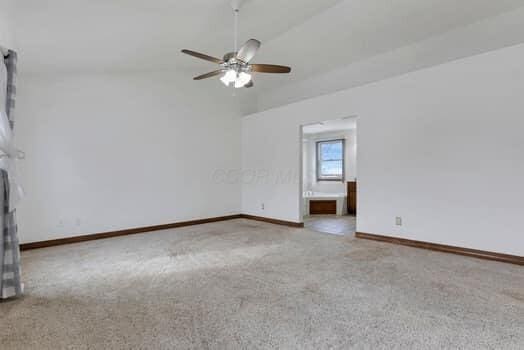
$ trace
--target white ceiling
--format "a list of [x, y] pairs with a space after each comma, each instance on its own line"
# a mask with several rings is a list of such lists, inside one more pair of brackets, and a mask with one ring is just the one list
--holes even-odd
[[277, 60], [292, 64], [294, 70], [291, 77], [279, 77], [281, 81], [291, 82], [356, 62], [365, 60], [379, 54], [423, 40], [451, 30], [456, 27], [463, 26], [500, 13], [513, 10], [524, 5], [524, 0], [397, 0], [393, 1], [375, 0], [345, 0], [317, 15], [300, 25], [295, 27], [268, 43], [258, 57], [259, 61]]
[[[27, 70], [38, 72], [47, 71], [77, 71], [180, 70], [186, 72], [189, 76], [215, 69], [213, 64], [191, 58], [180, 53], [180, 49], [187, 48], [221, 57], [227, 52], [233, 51], [233, 14], [229, 0], [19, 0], [15, 0], [13, 4], [16, 21], [17, 44]], [[266, 42], [338, 2], [340, 0], [288, 0], [284, 1], [248, 0], [242, 9], [239, 25], [239, 40], [244, 41], [252, 37]]]
[[461, 26], [441, 34], [358, 61], [346, 64], [331, 70], [325, 71], [297, 81], [288, 81], [279, 85], [271, 81], [270, 87], [266, 89], [261, 89], [260, 80], [258, 85], [257, 104], [253, 111], [259, 111], [342, 90], [363, 85], [463, 58], [522, 43], [524, 39], [524, 6], [515, 10], [481, 20], [466, 26]]
[[[33, 73], [131, 71], [146, 71], [167, 70], [179, 74], [184, 83], [204, 84], [224, 88], [214, 79], [191, 83], [191, 77], [215, 69], [213, 64], [181, 54], [179, 49], [188, 48], [219, 57], [233, 48], [233, 19], [229, 0], [12, 0], [16, 45], [20, 55], [21, 70]], [[524, 6], [524, 0], [340, 0], [248, 0], [241, 11], [240, 24], [240, 41], [253, 37], [264, 43], [254, 62], [290, 65], [294, 68], [291, 75], [256, 75], [255, 88], [249, 90], [249, 94], [258, 94], [287, 84], [291, 85], [327, 71], [332, 71], [414, 43], [424, 41], [453, 29], [471, 24]]]
[[333, 120], [330, 120], [318, 123], [307, 125], [303, 127], [303, 133], [307, 135], [331, 132], [344, 131], [356, 129], [357, 125], [357, 117], [348, 117], [346, 118], [337, 119]]

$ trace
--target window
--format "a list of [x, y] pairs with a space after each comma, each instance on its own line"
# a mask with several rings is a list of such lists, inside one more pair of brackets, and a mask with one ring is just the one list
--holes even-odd
[[317, 146], [316, 150], [317, 156], [317, 181], [344, 181], [344, 142], [343, 138], [338, 140], [322, 141], [317, 142]]

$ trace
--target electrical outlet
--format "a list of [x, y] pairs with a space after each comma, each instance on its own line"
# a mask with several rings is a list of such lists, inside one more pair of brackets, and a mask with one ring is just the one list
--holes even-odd
[[402, 217], [396, 217], [396, 220], [395, 221], [397, 226], [402, 226]]

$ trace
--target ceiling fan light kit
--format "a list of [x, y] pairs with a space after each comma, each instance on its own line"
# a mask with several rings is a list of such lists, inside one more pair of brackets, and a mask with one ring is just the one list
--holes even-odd
[[238, 49], [238, 17], [241, 0], [232, 0], [232, 6], [234, 13], [234, 51], [225, 54], [222, 60], [221, 59], [197, 52], [185, 49], [181, 52], [197, 58], [212, 62], [220, 65], [220, 69], [195, 77], [194, 80], [200, 80], [220, 75], [223, 76], [219, 79], [227, 86], [233, 86], [236, 88], [249, 88], [254, 86], [252, 78], [252, 72], [263, 73], [290, 73], [291, 68], [285, 66], [262, 64], [249, 64], [261, 46], [261, 42], [255, 39], [248, 40], [243, 46]]

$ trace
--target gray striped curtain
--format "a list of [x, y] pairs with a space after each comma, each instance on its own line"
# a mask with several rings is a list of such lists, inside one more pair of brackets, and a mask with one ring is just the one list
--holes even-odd
[[[7, 172], [0, 168], [0, 205], [1, 225], [3, 229], [3, 233], [0, 242], [0, 300], [19, 296], [23, 293], [20, 275], [20, 257], [15, 210], [10, 211], [9, 198], [9, 180]], [[9, 51], [8, 56], [4, 58], [7, 69], [7, 94], [6, 109], [7, 115], [11, 129], [14, 129], [14, 116], [16, 89], [16, 76], [17, 54], [13, 51]]]

